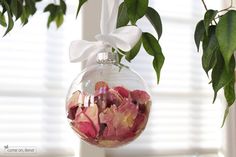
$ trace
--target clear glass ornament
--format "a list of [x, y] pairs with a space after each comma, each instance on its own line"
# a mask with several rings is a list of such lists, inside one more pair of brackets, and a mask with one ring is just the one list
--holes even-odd
[[97, 65], [91, 66], [87, 68], [80, 74], [76, 78], [72, 83], [68, 93], [66, 105], [67, 117], [72, 128], [83, 140], [91, 144], [101, 147], [105, 147], [107, 148], [120, 146], [129, 143], [138, 137], [145, 128], [148, 120], [151, 104], [151, 98], [144, 80], [135, 72], [129, 68], [117, 65], [118, 56], [116, 53], [110, 52], [100, 52], [97, 56]]

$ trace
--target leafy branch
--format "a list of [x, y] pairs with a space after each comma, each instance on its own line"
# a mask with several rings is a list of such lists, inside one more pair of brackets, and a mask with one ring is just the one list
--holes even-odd
[[[231, 106], [232, 106], [236, 99], [235, 94], [235, 60], [234, 53], [236, 49], [236, 11], [231, 9], [233, 4], [231, 0], [231, 6], [227, 8], [220, 11], [209, 9], [207, 9], [206, 3], [202, 0], [203, 5], [206, 10], [206, 12], [203, 19], [197, 24], [194, 37], [196, 46], [199, 52], [200, 42], [203, 51], [202, 58], [202, 66], [207, 75], [209, 76], [209, 72], [211, 72], [211, 76], [210, 76], [212, 87], [214, 91], [214, 95], [213, 102], [214, 103], [217, 97], [217, 94], [220, 89], [224, 89], [224, 95], [227, 101], [227, 105], [222, 125], [222, 128], [228, 115]], [[222, 15], [219, 14], [223, 11], [226, 11], [226, 13]]]
[[[153, 66], [156, 72], [157, 78], [157, 82], [159, 82], [161, 70], [165, 59], [160, 46], [159, 41], [162, 34], [162, 24], [160, 16], [155, 9], [148, 6], [149, 0], [124, 0], [119, 7], [119, 13], [117, 23], [117, 28], [128, 25], [136, 25], [137, 21], [144, 17], [148, 19], [156, 31], [157, 33], [158, 39], [148, 32], [144, 32], [141, 38], [135, 47], [131, 51], [127, 52], [122, 52], [125, 54], [120, 56], [119, 60], [121, 61], [124, 56], [127, 61], [131, 62], [138, 54], [142, 45], [143, 45], [148, 54], [154, 57], [153, 62]], [[7, 27], [4, 36], [11, 31], [14, 26], [14, 22], [21, 18], [22, 25], [28, 24], [29, 17], [34, 15], [37, 9], [35, 5], [43, 0], [0, 0], [0, 6], [2, 6], [2, 11], [0, 11], [0, 25], [3, 27]], [[64, 18], [66, 14], [67, 6], [64, 0], [58, 0], [53, 3], [49, 3], [44, 9], [44, 13], [49, 13], [47, 24], [49, 28], [51, 23], [55, 23], [58, 28], [63, 24]], [[78, 9], [77, 7], [76, 17], [77, 17], [81, 8], [88, 0], [79, 0]], [[59, 4], [55, 3], [58, 2]]]
[[[124, 2], [120, 4], [118, 16], [117, 27], [120, 27], [125, 26], [130, 24], [135, 25], [136, 25], [137, 21], [143, 18], [144, 17], [146, 17], [152, 25], [156, 32], [158, 37], [158, 39], [148, 32], [144, 32], [140, 40], [132, 50], [128, 52], [124, 52], [125, 59], [130, 62], [137, 56], [140, 51], [142, 44], [144, 48], [148, 54], [154, 57], [153, 62], [153, 67], [156, 73], [157, 79], [157, 83], [159, 83], [160, 79], [161, 70], [164, 63], [165, 58], [162, 52], [162, 51], [161, 47], [159, 43], [159, 39], [161, 38], [162, 32], [162, 24], [160, 16], [157, 11], [153, 8], [148, 6], [148, 0], [124, 0]], [[122, 59], [123, 55], [120, 55], [120, 60]]]
[[[0, 15], [0, 24], [2, 27], [6, 27], [6, 30], [4, 36], [12, 30], [14, 26], [14, 23], [20, 19], [20, 20], [23, 26], [24, 25], [28, 23], [30, 16], [33, 16], [36, 12], [37, 10], [36, 5], [42, 1], [43, 0], [0, 0], [0, 10], [1, 8]], [[48, 28], [52, 22], [56, 22], [57, 27], [61, 26], [63, 22], [64, 16], [66, 13], [66, 4], [64, 0], [60, 0], [58, 4], [51, 3], [46, 6], [44, 10], [44, 12], [49, 12], [49, 15], [47, 24]]]

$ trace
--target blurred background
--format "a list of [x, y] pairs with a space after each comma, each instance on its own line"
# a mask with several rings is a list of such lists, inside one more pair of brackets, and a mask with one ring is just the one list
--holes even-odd
[[[181, 0], [177, 1], [169, 0], [150, 0], [150, 4], [161, 14], [163, 25], [163, 34], [160, 42], [166, 59], [162, 73], [160, 84], [156, 85], [156, 77], [152, 65], [152, 58], [142, 49], [137, 58], [133, 60], [132, 64], [126, 63], [135, 70], [147, 81], [154, 100], [150, 119], [147, 127], [143, 134], [134, 142], [126, 146], [117, 149], [99, 150], [80, 142], [67, 123], [65, 109], [65, 98], [70, 85], [73, 79], [81, 70], [81, 65], [77, 63], [73, 64], [69, 62], [69, 45], [71, 41], [84, 37], [91, 38], [91, 33], [99, 29], [90, 24], [92, 20], [97, 21], [96, 7], [99, 12], [98, 6], [92, 6], [96, 10], [83, 11], [79, 18], [75, 20], [75, 16], [78, 0], [66, 1], [69, 6], [66, 18], [62, 27], [58, 29], [53, 25], [48, 29], [46, 28], [47, 16], [40, 11], [23, 28], [19, 23], [12, 32], [5, 37], [0, 39], [0, 157], [11, 156], [40, 156], [49, 157], [56, 156], [69, 157], [76, 156], [87, 157], [98, 156], [97, 151], [104, 157], [201, 157], [235, 157], [224, 146], [236, 140], [231, 134], [233, 127], [220, 128], [223, 116], [225, 102], [221, 97], [212, 105], [213, 92], [209, 84], [209, 80], [201, 67], [201, 53], [197, 53], [193, 38], [195, 27], [198, 21], [203, 18], [204, 9], [200, 0]], [[11, 146], [31, 146], [36, 148], [37, 152], [33, 154], [9, 154], [4, 151], [6, 145]], [[227, 2], [222, 0], [205, 0], [209, 8], [220, 9], [227, 6]], [[145, 19], [137, 24], [144, 30], [148, 30], [156, 34]], [[38, 8], [45, 8], [42, 3]], [[4, 34], [4, 30], [0, 30], [1, 34]], [[94, 152], [89, 155], [85, 152]]]

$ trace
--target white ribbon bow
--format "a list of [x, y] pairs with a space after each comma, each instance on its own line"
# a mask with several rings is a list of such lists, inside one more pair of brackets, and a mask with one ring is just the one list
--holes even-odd
[[105, 49], [109, 48], [120, 49], [123, 51], [129, 51], [133, 48], [140, 38], [142, 33], [140, 29], [138, 27], [134, 26], [126, 26], [116, 29], [116, 24], [118, 13], [119, 4], [119, 0], [103, 0], [102, 3], [102, 7], [101, 20], [100, 24], [101, 34], [96, 35], [95, 38], [97, 41], [93, 42], [84, 40], [81, 40], [73, 41], [70, 46], [70, 61], [73, 62], [80, 62], [86, 60]]

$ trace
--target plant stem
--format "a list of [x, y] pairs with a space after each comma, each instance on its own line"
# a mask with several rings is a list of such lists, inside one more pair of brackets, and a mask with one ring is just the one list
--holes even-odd
[[233, 0], [231, 0], [230, 6], [226, 8], [219, 11], [220, 12], [228, 11], [230, 9], [235, 8], [233, 5]]
[[206, 11], [208, 10], [207, 6], [204, 0], [201, 0], [203, 4]]
[[219, 11], [219, 12], [223, 12], [226, 11], [231, 8], [231, 7], [232, 6], [228, 7]]

